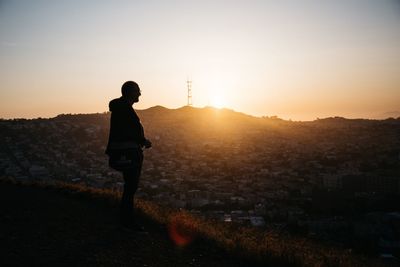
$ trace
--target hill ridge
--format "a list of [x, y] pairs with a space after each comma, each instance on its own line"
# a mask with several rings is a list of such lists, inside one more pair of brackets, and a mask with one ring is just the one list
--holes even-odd
[[[257, 119], [263, 119], [280, 120], [284, 122], [296, 122], [300, 123], [315, 122], [320, 122], [326, 120], [335, 120], [358, 121], [384, 121], [390, 119], [400, 121], [400, 115], [399, 111], [394, 111], [382, 113], [372, 118], [350, 118], [334, 115], [328, 117], [316, 118], [313, 120], [298, 120], [284, 119], [279, 117], [275, 115], [267, 115], [257, 116], [238, 111], [228, 108], [218, 108], [211, 106], [198, 107], [188, 106], [183, 106], [176, 108], [168, 108], [161, 105], [157, 105], [146, 108], [140, 109], [134, 107], [136, 111], [140, 113], [163, 112], [185, 112], [189, 111], [194, 112], [208, 112], [210, 111], [222, 113], [228, 113], [245, 117]], [[105, 112], [85, 113], [62, 113], [57, 115], [53, 117], [49, 117], [43, 118], [44, 117], [30, 118], [16, 118], [8, 119], [0, 118], [0, 120], [38, 120], [59, 119], [64, 117], [77, 116], [100, 116], [104, 115], [109, 114], [109, 111], [103, 111]]]

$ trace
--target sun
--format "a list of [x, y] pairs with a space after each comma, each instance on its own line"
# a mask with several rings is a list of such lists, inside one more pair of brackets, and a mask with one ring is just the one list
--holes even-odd
[[220, 109], [224, 107], [225, 107], [226, 104], [224, 100], [220, 95], [216, 94], [212, 96], [210, 100], [210, 105], [213, 107]]

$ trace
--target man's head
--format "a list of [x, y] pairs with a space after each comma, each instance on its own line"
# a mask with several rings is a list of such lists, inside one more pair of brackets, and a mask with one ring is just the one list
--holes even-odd
[[123, 98], [125, 98], [131, 105], [139, 101], [139, 96], [141, 95], [141, 91], [137, 83], [133, 81], [126, 81], [122, 86], [121, 91]]

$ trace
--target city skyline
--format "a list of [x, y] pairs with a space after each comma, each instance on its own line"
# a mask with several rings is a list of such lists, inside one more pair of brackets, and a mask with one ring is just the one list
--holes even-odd
[[137, 80], [142, 90], [142, 96], [134, 108], [143, 109], [158, 105], [176, 109], [186, 104], [186, 79], [193, 80], [193, 106], [198, 107], [210, 106], [224, 107], [255, 116], [277, 116], [285, 119], [304, 120], [336, 116], [351, 118], [375, 118], [400, 114], [400, 4], [396, 0], [381, 1], [342, 1], [328, 2], [306, 1], [201, 1], [172, 1], [167, 3], [160, 1], [133, 2], [79, 1], [60, 2], [48, 1], [1, 1], [0, 6], [0, 118], [22, 118], [52, 117], [62, 113], [91, 113], [107, 111], [108, 101], [119, 96], [122, 83], [127, 80]]

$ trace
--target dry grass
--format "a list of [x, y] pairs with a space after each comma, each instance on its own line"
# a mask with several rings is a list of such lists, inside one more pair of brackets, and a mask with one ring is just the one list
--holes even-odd
[[[380, 261], [353, 254], [351, 251], [330, 247], [312, 240], [283, 236], [273, 232], [265, 232], [252, 228], [229, 225], [219, 222], [204, 220], [184, 211], [178, 211], [173, 209], [162, 207], [152, 202], [138, 199], [135, 203], [136, 208], [152, 222], [167, 226], [171, 238], [179, 246], [184, 246], [196, 239], [205, 239], [214, 243], [228, 252], [241, 258], [249, 259], [256, 264], [263, 265], [267, 264], [283, 266], [384, 266]], [[121, 193], [106, 189], [95, 189], [80, 185], [57, 182], [50, 183], [36, 182], [17, 182], [12, 179], [2, 178], [0, 181], [14, 184], [44, 188], [62, 193], [70, 194], [79, 197], [104, 201], [112, 205], [118, 205]]]

